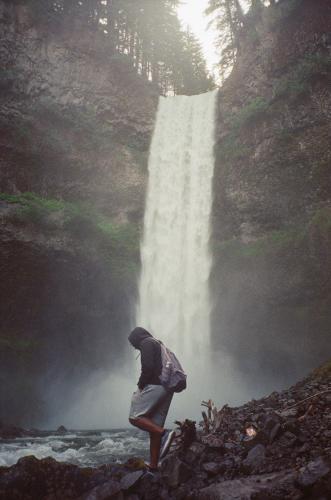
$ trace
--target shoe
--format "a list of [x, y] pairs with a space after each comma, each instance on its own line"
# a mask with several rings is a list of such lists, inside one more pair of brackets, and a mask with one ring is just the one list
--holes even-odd
[[151, 467], [150, 463], [146, 462], [145, 461], [145, 466], [147, 470], [147, 473], [156, 473], [160, 471], [158, 470], [160, 469], [156, 468]]
[[175, 430], [171, 431], [165, 431], [165, 432], [162, 437], [161, 442], [160, 459], [164, 458], [168, 452], [170, 448], [172, 442], [176, 434]]

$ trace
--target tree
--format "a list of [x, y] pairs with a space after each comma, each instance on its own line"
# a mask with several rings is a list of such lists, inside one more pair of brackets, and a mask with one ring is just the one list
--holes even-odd
[[213, 26], [217, 29], [218, 33], [217, 45], [220, 53], [220, 71], [223, 76], [225, 76], [236, 60], [237, 54], [240, 49], [240, 33], [245, 21], [245, 17], [239, 0], [209, 0], [209, 4], [205, 12], [206, 15], [212, 17], [209, 26]]
[[34, 18], [43, 24], [47, 23], [52, 31], [62, 29], [68, 30], [79, 29], [98, 31], [104, 38], [104, 45], [109, 49], [109, 57], [119, 54], [126, 59], [138, 73], [158, 85], [161, 93], [166, 94], [170, 92], [192, 93], [194, 89], [199, 93], [210, 88], [211, 82], [207, 75], [206, 67], [199, 44], [192, 36], [183, 33], [176, 9], [181, 0], [12, 0], [18, 3], [24, 3], [30, 5]]
[[183, 93], [185, 94], [192, 95], [204, 92], [212, 89], [215, 85], [212, 77], [208, 75], [205, 59], [203, 55], [201, 45], [198, 40], [188, 28], [187, 31], [183, 33], [183, 50], [180, 61], [181, 65], [181, 80], [180, 85], [175, 87], [175, 92], [179, 94]]

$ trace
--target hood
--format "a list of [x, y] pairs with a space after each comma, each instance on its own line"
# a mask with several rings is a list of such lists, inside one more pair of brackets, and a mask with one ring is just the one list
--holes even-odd
[[130, 334], [128, 338], [129, 342], [137, 349], [139, 349], [141, 343], [145, 338], [152, 337], [152, 336], [148, 331], [143, 328], [139, 327], [136, 327]]

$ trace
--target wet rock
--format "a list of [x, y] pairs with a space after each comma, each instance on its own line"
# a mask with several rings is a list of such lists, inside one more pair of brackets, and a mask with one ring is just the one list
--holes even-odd
[[298, 408], [296, 407], [294, 408], [286, 409], [279, 412], [279, 414], [281, 417], [281, 418], [285, 419], [293, 417], [296, 417], [298, 413]]
[[207, 462], [202, 465], [203, 470], [209, 475], [217, 475], [219, 472], [221, 468], [221, 466], [219, 463], [213, 462]]
[[255, 468], [261, 465], [263, 462], [265, 458], [265, 452], [266, 452], [265, 448], [262, 444], [258, 444], [248, 452], [248, 454], [245, 460], [243, 460], [243, 465], [246, 467], [251, 468]]
[[144, 473], [143, 471], [135, 471], [129, 473], [122, 477], [120, 483], [121, 489], [126, 490], [127, 490], [137, 483], [137, 481], [141, 478]]
[[122, 500], [124, 497], [119, 483], [111, 480], [103, 484], [99, 485], [92, 489], [92, 490], [82, 497], [82, 500]]
[[211, 448], [215, 448], [219, 450], [221, 450], [223, 447], [223, 443], [224, 445], [222, 438], [214, 434], [210, 434], [206, 436], [202, 436], [201, 441], [202, 439], [202, 443], [210, 447]]
[[236, 450], [237, 446], [235, 443], [225, 443], [224, 446], [225, 450], [228, 451], [232, 451]]
[[281, 426], [278, 422], [271, 430], [269, 436], [270, 443], [271, 443], [281, 434], [282, 428], [281, 430]]
[[65, 426], [61, 425], [62, 426], [59, 426], [56, 432], [62, 434], [64, 434], [68, 432], [68, 431]]
[[165, 458], [163, 462], [161, 467], [161, 471], [162, 475], [165, 480], [166, 484], [170, 487], [175, 488], [180, 484], [188, 480], [193, 474], [193, 470], [176, 456], [174, 455]]
[[293, 478], [293, 474], [282, 473], [278, 474], [269, 474], [261, 476], [252, 476], [248, 478], [236, 479], [227, 481], [209, 486], [200, 490], [195, 500], [248, 500], [253, 499], [265, 500], [269, 498], [281, 499], [281, 496], [268, 496], [272, 493], [274, 494], [277, 488], [291, 484]]
[[287, 447], [293, 447], [296, 443], [297, 445], [298, 440], [297, 436], [291, 432], [288, 431], [284, 433], [278, 441], [279, 445]]
[[304, 467], [300, 469], [299, 474], [297, 479], [297, 483], [303, 488], [310, 487], [320, 479], [324, 477], [331, 472], [330, 466], [320, 457], [315, 460], [310, 462]]
[[0, 438], [5, 439], [13, 439], [19, 437], [23, 437], [26, 435], [26, 431], [22, 428], [10, 425], [0, 425]]
[[185, 460], [188, 464], [192, 464], [201, 457], [206, 448], [206, 446], [200, 443], [196, 442], [193, 442], [188, 449], [185, 454]]

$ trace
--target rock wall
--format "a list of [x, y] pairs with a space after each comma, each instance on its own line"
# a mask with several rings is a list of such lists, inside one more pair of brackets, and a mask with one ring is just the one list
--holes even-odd
[[58, 410], [67, 405], [75, 388], [87, 378], [90, 373], [104, 368], [109, 371], [121, 365], [128, 331], [131, 325], [139, 261], [139, 233], [143, 214], [147, 171], [147, 158], [158, 98], [157, 89], [135, 74], [125, 59], [110, 54], [101, 36], [73, 26], [60, 32], [48, 30], [32, 16], [28, 6], [21, 2], [0, 2], [0, 102], [0, 268], [1, 272], [0, 299], [1, 328], [0, 333], [0, 420], [31, 425], [47, 421], [48, 412], [43, 396], [55, 386]]
[[241, 42], [242, 47], [235, 68], [220, 92], [219, 101], [214, 198], [213, 241], [214, 263], [212, 283], [214, 299], [213, 330], [215, 346], [233, 356], [236, 367], [257, 390], [283, 385], [330, 356], [331, 298], [330, 252], [331, 232], [330, 172], [331, 92], [331, 6], [326, 0], [283, 1], [273, 6], [250, 11]]
[[[97, 369], [115, 367], [121, 362], [134, 301], [139, 263], [139, 238], [147, 176], [146, 163], [158, 98], [157, 89], [134, 73], [124, 59], [110, 55], [100, 36], [73, 26], [68, 31], [53, 32], [36, 23], [25, 4], [0, 1], [0, 103], [0, 268], [1, 272], [0, 299], [1, 328], [0, 333], [0, 418], [20, 425], [41, 424], [42, 416], [48, 419], [42, 396], [55, 384], [61, 391], [59, 406], [68, 404], [71, 388]], [[328, 0], [284, 0], [273, 7], [251, 10], [242, 36], [241, 49], [234, 70], [220, 91], [214, 186], [212, 295], [214, 302], [212, 324], [214, 349], [228, 353], [254, 392], [286, 384], [330, 355], [331, 266], [330, 149], [331, 98], [330, 87], [331, 12]]]

